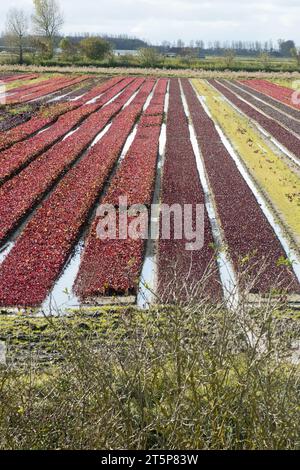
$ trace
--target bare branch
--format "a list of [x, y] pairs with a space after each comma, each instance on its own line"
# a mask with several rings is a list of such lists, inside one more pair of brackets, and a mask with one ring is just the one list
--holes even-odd
[[34, 0], [34, 4], [35, 12], [32, 18], [33, 27], [34, 33], [47, 39], [49, 47], [49, 54], [53, 56], [53, 48], [54, 40], [59, 34], [61, 28], [64, 22], [64, 18], [59, 5], [56, 0]]
[[27, 38], [28, 32], [28, 19], [26, 13], [22, 10], [13, 8], [9, 10], [7, 15], [6, 26], [6, 40], [11, 46], [19, 48], [19, 62], [23, 64], [23, 55], [25, 44]]

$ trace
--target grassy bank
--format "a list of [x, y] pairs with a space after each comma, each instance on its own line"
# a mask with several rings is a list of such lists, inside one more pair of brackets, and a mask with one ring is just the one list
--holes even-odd
[[238, 312], [227, 311], [223, 306], [214, 307], [204, 304], [156, 308], [143, 312], [134, 308], [96, 309], [66, 318], [33, 318], [22, 316], [12, 317], [5, 315], [1, 317], [1, 340], [7, 344], [7, 365], [0, 366], [0, 448], [5, 449], [295, 449], [300, 447], [299, 366], [293, 355], [293, 348], [299, 339], [299, 322], [285, 308], [268, 304], [263, 308], [249, 312], [241, 306]]
[[[187, 69], [213, 71], [225, 71], [228, 67], [233, 71], [256, 72], [260, 71], [279, 72], [290, 72], [299, 71], [299, 67], [295, 59], [286, 57], [275, 57], [269, 56], [265, 59], [255, 56], [235, 56], [230, 64], [224, 56], [208, 56], [201, 58], [192, 55], [172, 57], [166, 57], [158, 55], [155, 60], [158, 69], [179, 70], [183, 70]], [[143, 68], [145, 64], [143, 56], [135, 55], [110, 56], [100, 60], [93, 60], [80, 56], [73, 58], [56, 55], [51, 59], [47, 59], [26, 53], [24, 56], [24, 63], [30, 66], [38, 65], [63, 67], [70, 66], [82, 67], [119, 68]], [[0, 57], [0, 63], [5, 64], [18, 64], [18, 55], [2, 53]]]
[[189, 67], [182, 69], [153, 68], [133, 67], [116, 67], [86, 66], [62, 65], [32, 65], [28, 66], [12, 65], [0, 65], [0, 73], [15, 72], [57, 73], [64, 73], [68, 74], [72, 73], [106, 75], [112, 76], [117, 75], [152, 76], [156, 77], [203, 78], [230, 78], [234, 79], [245, 78], [261, 78], [269, 79], [274, 78], [284, 80], [296, 80], [300, 79], [300, 71], [291, 72], [283, 71], [274, 72], [235, 70], [223, 69], [225, 70], [212, 70], [196, 69]]

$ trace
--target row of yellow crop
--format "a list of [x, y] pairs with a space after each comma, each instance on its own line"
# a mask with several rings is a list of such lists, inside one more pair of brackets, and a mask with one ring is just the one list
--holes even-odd
[[38, 85], [43, 83], [41, 82], [48, 80], [49, 78], [53, 78], [58, 77], [64, 75], [56, 74], [41, 74], [39, 77], [32, 80], [17, 80], [10, 83], [6, 84], [6, 91], [15, 90], [13, 89], [18, 88], [22, 86], [31, 85]]
[[269, 146], [264, 137], [259, 134], [250, 124], [249, 120], [241, 115], [222, 98], [221, 94], [206, 82], [202, 80], [193, 80], [193, 83], [199, 94], [205, 96], [206, 103], [214, 119], [219, 125], [227, 136], [257, 184], [268, 197], [280, 218], [285, 223], [289, 230], [293, 235], [295, 240], [300, 240], [300, 179], [299, 172], [289, 164]]

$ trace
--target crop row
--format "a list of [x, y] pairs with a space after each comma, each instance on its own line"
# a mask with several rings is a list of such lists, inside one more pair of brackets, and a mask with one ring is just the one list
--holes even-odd
[[61, 138], [86, 118], [106, 103], [118, 93], [124, 89], [134, 79], [129, 79], [121, 82], [106, 92], [96, 104], [82, 106], [63, 115], [50, 127], [41, 133], [37, 134], [25, 141], [19, 142], [12, 147], [0, 153], [0, 184], [4, 182], [15, 174], [37, 157], [40, 153], [45, 151], [57, 142]]
[[295, 241], [300, 234], [300, 213], [299, 209], [300, 197], [300, 178], [290, 166], [273, 147], [269, 145], [264, 136], [259, 134], [252, 126], [249, 126], [249, 119], [243, 116], [227, 102], [221, 99], [220, 93], [204, 81], [200, 80], [192, 80], [198, 94], [205, 97], [205, 102], [214, 120], [224, 132], [234, 148], [252, 176], [256, 183], [267, 196], [278, 215], [278, 216], [294, 235]]
[[[106, 78], [102, 78], [99, 80], [100, 79], [94, 80], [89, 80], [85, 82], [81, 83], [73, 88], [71, 92], [68, 92], [67, 96], [60, 97], [63, 101], [67, 100], [67, 101], [80, 99], [83, 95], [85, 95], [95, 88], [101, 83], [107, 82], [109, 80]], [[121, 77], [115, 77], [119, 79], [115, 82], [117, 83], [117, 81], [121, 81]], [[61, 93], [63, 94], [66, 92], [62, 91]]]
[[30, 120], [41, 108], [41, 103], [35, 102], [22, 108], [18, 108], [12, 112], [12, 110], [8, 107], [0, 109], [0, 135], [4, 137], [4, 131], [8, 131]]
[[[38, 114], [33, 116], [30, 120], [8, 131], [0, 133], [0, 150], [1, 150], [22, 140], [39, 131], [56, 120], [60, 115], [77, 108], [81, 105], [87, 102], [89, 98], [85, 99], [83, 97], [80, 101], [69, 103], [59, 103], [41, 110]], [[104, 93], [115, 85], [121, 81], [114, 78], [90, 91], [89, 96], [98, 96], [100, 92]]]
[[289, 88], [284, 87], [265, 80], [243, 80], [242, 83], [273, 98], [283, 102], [284, 103], [299, 110], [300, 110], [300, 105], [294, 103], [292, 97], [294, 90]]
[[[171, 239], [162, 239], [162, 217], [160, 224], [160, 236], [158, 254], [158, 274], [159, 292], [164, 302], [172, 301], [172, 294], [177, 298], [185, 298], [184, 286], [188, 284], [197, 288], [200, 284], [210, 298], [219, 299], [221, 295], [220, 283], [216, 263], [214, 259], [213, 238], [211, 226], [205, 206], [205, 196], [200, 181], [195, 156], [190, 138], [190, 132], [187, 118], [185, 114], [178, 80], [172, 79], [170, 86], [170, 97], [167, 124], [167, 134], [166, 149], [161, 192], [161, 202], [169, 206], [180, 205], [183, 214], [186, 204], [192, 205], [193, 212], [192, 221], [192, 227], [194, 231], [197, 226], [196, 205], [204, 206], [204, 221], [198, 220], [201, 226], [199, 230], [204, 232], [204, 246], [191, 252], [186, 249], [186, 244], [191, 242], [188, 238], [188, 234], [184, 232], [182, 238], [178, 240], [174, 239], [175, 218], [171, 220]], [[206, 274], [210, 267], [212, 270], [208, 286], [205, 280]]]
[[207, 116], [188, 80], [185, 80], [183, 85], [192, 117], [195, 130], [215, 202], [217, 211], [223, 230], [225, 241], [237, 272], [243, 268], [247, 267], [249, 277], [248, 281], [253, 293], [267, 293], [276, 287], [276, 281], [280, 279], [280, 286], [290, 292], [299, 292], [299, 285], [295, 276], [285, 264], [279, 262], [287, 257], [275, 233], [266, 218], [252, 192], [240, 173], [234, 161], [223, 144], [212, 119]]
[[34, 136], [25, 141], [19, 142], [10, 148], [0, 153], [0, 184], [3, 183], [12, 177], [26, 166], [40, 154], [46, 151], [66, 134], [96, 110], [96, 106], [93, 105], [88, 107], [81, 107], [75, 110], [65, 114], [59, 118], [55, 124], [45, 131]]
[[39, 77], [39, 75], [37, 74], [14, 74], [10, 76], [0, 76], [0, 80], [5, 83], [7, 83], [20, 80], [31, 80]]
[[[73, 77], [61, 77], [51, 80], [46, 86], [44, 82], [37, 83], [33, 90], [29, 90], [29, 94], [26, 90], [26, 98], [30, 97], [30, 100], [32, 95], [37, 95], [41, 94], [43, 96], [47, 96], [49, 93], [49, 87], [54, 87], [58, 89], [58, 92], [65, 93], [69, 91], [64, 89], [72, 86], [72, 87], [78, 83], [81, 84], [85, 82], [91, 78], [90, 76], [86, 75], [87, 76], [82, 75], [82, 76], [77, 78]], [[80, 81], [79, 78], [83, 78]], [[25, 93], [24, 96], [25, 98]]]
[[16, 127], [10, 130], [6, 131], [0, 132], [0, 151], [1, 151], [39, 131], [53, 122], [61, 115], [78, 107], [74, 104], [70, 103], [59, 103], [50, 107], [40, 109], [28, 122], [22, 123]]
[[[7, 104], [15, 103], [29, 100], [31, 96], [35, 96], [37, 93], [42, 94], [43, 91], [47, 92], [48, 89], [56, 88], [59, 90], [67, 84], [72, 83], [75, 78], [70, 76], [68, 77], [53, 77], [46, 80], [40, 80], [37, 82], [30, 84], [26, 84], [8, 91], [8, 95], [6, 101]], [[80, 76], [76, 79], [81, 78]]]
[[[298, 122], [290, 118], [278, 110], [275, 109], [266, 103], [263, 103], [254, 96], [238, 88], [233, 84], [229, 82], [224, 82], [220, 81], [223, 83], [231, 90], [249, 103], [256, 107], [263, 112], [268, 116], [278, 121], [279, 123], [292, 130], [300, 136], [300, 121]], [[299, 117], [300, 119], [300, 112]]]
[[255, 109], [250, 105], [246, 103], [239, 98], [233, 93], [222, 85], [214, 80], [209, 80], [209, 82], [235, 105], [245, 114], [249, 117], [258, 123], [263, 128], [267, 131], [274, 137], [284, 146], [298, 158], [300, 159], [300, 140], [290, 132], [272, 119], [265, 116]]
[[60, 90], [76, 84], [81, 82], [90, 78], [89, 76], [81, 76], [76, 78], [61, 80], [53, 79], [53, 83], [39, 89], [29, 94], [18, 93], [8, 97], [6, 101], [6, 104], [24, 103], [30, 101], [34, 100], [53, 93]]
[[[97, 227], [101, 217], [96, 217], [87, 237], [86, 244], [76, 284], [76, 292], [80, 298], [86, 299], [90, 297], [111, 294], [137, 294], [137, 285], [143, 262], [145, 244], [144, 237], [133, 238], [125, 235], [122, 240], [118, 229], [120, 218], [120, 210], [127, 210], [129, 206], [136, 204], [149, 206], [152, 200], [155, 180], [157, 159], [159, 151], [159, 141], [164, 104], [167, 85], [167, 80], [160, 80], [155, 89], [149, 106], [140, 120], [134, 140], [112, 180], [105, 197], [101, 200], [101, 204], [113, 206], [118, 209], [116, 214], [117, 224], [117, 239], [108, 238], [104, 240], [97, 237]], [[148, 127], [143, 124], [144, 117], [150, 115], [152, 102], [161, 110], [161, 120], [154, 126]], [[137, 220], [134, 215], [128, 217], [126, 228], [128, 232], [132, 223], [142, 224], [143, 227], [139, 226], [139, 232], [143, 234], [146, 227], [148, 211], [142, 212]], [[127, 197], [127, 207], [119, 208], [119, 197]]]
[[20, 85], [19, 87], [12, 88], [7, 90], [6, 103], [9, 104], [14, 104], [19, 103], [22, 98], [26, 96], [26, 97], [30, 95], [40, 91], [45, 88], [62, 83], [62, 84], [68, 79], [65, 77], [53, 77], [45, 80], [41, 77], [39, 77], [38, 81], [34, 81], [33, 83]]
[[41, 155], [11, 180], [5, 183], [0, 189], [0, 243], [2, 243], [16, 227], [20, 221], [36, 204], [51, 187], [56, 180], [67, 170], [100, 132], [108, 122], [121, 108], [142, 83], [143, 79], [137, 79], [117, 100], [106, 107], [92, 114], [80, 127], [77, 132], [71, 135], [66, 139], [58, 143], [49, 150]]
[[[252, 94], [253, 95], [274, 107], [282, 111], [292, 117], [296, 119], [300, 120], [300, 113], [298, 109], [291, 108], [291, 107], [265, 94], [250, 87], [243, 82], [232, 81], [234, 82], [231, 82], [236, 84], [245, 91]], [[219, 81], [223, 82], [225, 81], [221, 80]], [[226, 85], [228, 82], [227, 80]]]
[[[104, 204], [112, 204], [117, 207], [120, 196], [127, 197], [128, 205], [139, 204], [150, 205], [152, 200], [156, 169], [157, 158], [159, 149], [159, 140], [163, 114], [165, 96], [167, 84], [167, 80], [161, 80], [160, 89], [155, 91], [152, 99], [157, 101], [156, 91], [159, 94], [161, 113], [160, 115], [151, 116], [152, 102], [145, 112], [145, 115], [141, 118], [135, 138], [125, 158], [122, 162], [111, 184], [107, 194], [104, 200]], [[134, 173], [134, 183], [132, 177]]]
[[111, 204], [117, 207], [118, 203], [120, 197], [127, 197], [128, 205], [139, 204], [151, 205], [154, 183], [157, 158], [158, 154], [160, 130], [161, 124], [160, 122], [150, 127], [144, 127], [143, 121], [139, 128], [133, 143], [125, 158], [121, 164], [119, 169], [103, 202]]
[[25, 86], [25, 90], [21, 88], [19, 92], [13, 91], [7, 95], [6, 100], [6, 104], [19, 104], [24, 103], [42, 98], [49, 95], [60, 91], [68, 87], [82, 82], [82, 80], [86, 80], [86, 77], [79, 77], [75, 79], [73, 78], [52, 78], [45, 84], [42, 82], [40, 82], [28, 89]]
[[86, 93], [78, 100], [76, 102], [83, 104], [88, 102], [96, 98], [104, 92], [105, 90], [106, 83], [110, 83], [111, 84], [116, 85], [123, 81], [125, 77], [115, 77], [109, 80], [109, 81], [94, 87], [88, 92]]
[[[100, 193], [119, 156], [128, 135], [142, 109], [144, 103], [153, 86], [153, 80], [148, 80], [143, 86], [131, 104], [122, 111], [114, 120], [107, 134], [87, 152], [79, 163], [70, 170], [36, 212], [17, 241], [13, 249], [2, 265], [0, 271], [0, 304], [7, 306], [34, 306], [42, 303], [63, 268]], [[115, 111], [117, 106], [124, 104], [124, 100], [120, 98], [118, 104], [114, 103], [102, 110], [102, 114], [107, 113], [108, 108]], [[130, 92], [134, 92], [135, 86], [133, 84]]]
[[63, 83], [67, 80], [66, 77], [54, 77], [44, 80], [43, 77], [39, 77], [39, 81], [28, 84], [24, 84], [9, 90], [10, 96], [15, 95], [21, 95], [25, 93], [25, 91], [27, 96], [30, 92], [32, 89], [32, 92], [39, 91], [44, 87], [54, 84]]

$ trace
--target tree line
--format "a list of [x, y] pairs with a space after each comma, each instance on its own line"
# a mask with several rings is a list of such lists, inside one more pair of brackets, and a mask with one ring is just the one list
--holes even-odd
[[164, 54], [171, 52], [182, 57], [199, 57], [200, 53], [214, 56], [223, 56], [230, 66], [236, 55], [251, 56], [259, 56], [263, 62], [267, 63], [270, 56], [285, 57], [294, 57], [297, 61], [298, 66], [300, 66], [300, 51], [293, 40], [285, 40], [279, 39], [276, 46], [273, 41], [261, 42], [238, 41], [226, 42], [215, 41], [206, 43], [202, 40], [192, 40], [188, 44], [180, 39], [172, 42], [164, 41], [160, 44], [153, 46], [139, 39], [121, 35], [110, 36], [106, 35], [99, 36], [92, 33], [77, 33], [68, 37], [62, 37], [61, 32], [64, 21], [64, 16], [57, 0], [33, 0], [33, 13], [30, 18], [22, 9], [12, 8], [8, 11], [4, 39], [6, 45], [12, 49], [18, 51], [19, 64], [24, 63], [24, 52], [29, 51], [33, 54], [37, 54], [44, 59], [52, 59], [58, 45], [63, 59], [70, 61], [75, 61], [79, 58], [84, 57], [89, 60], [100, 60], [112, 54], [112, 49], [153, 49], [143, 53], [149, 57], [155, 53]]
[[61, 29], [64, 22], [64, 18], [57, 0], [33, 0], [34, 12], [31, 17], [31, 21], [23, 9], [12, 8], [8, 11], [6, 23], [5, 40], [6, 44], [13, 48], [17, 49], [19, 54], [19, 63], [23, 64], [25, 49], [37, 49], [52, 58], [54, 54], [55, 41]]
[[18, 51], [19, 61], [21, 65], [24, 61], [24, 53], [28, 51], [39, 54], [44, 59], [52, 59], [55, 53], [56, 46], [60, 47], [62, 56], [73, 61], [78, 54], [92, 60], [99, 60], [103, 59], [105, 55], [110, 53], [112, 46], [108, 40], [90, 35], [84, 35], [78, 42], [78, 38], [69, 38], [60, 36], [61, 30], [64, 23], [64, 17], [57, 0], [33, 0], [33, 5], [34, 11], [30, 19], [23, 9], [11, 8], [8, 12], [6, 22], [6, 30], [4, 36], [5, 44], [12, 49]]

